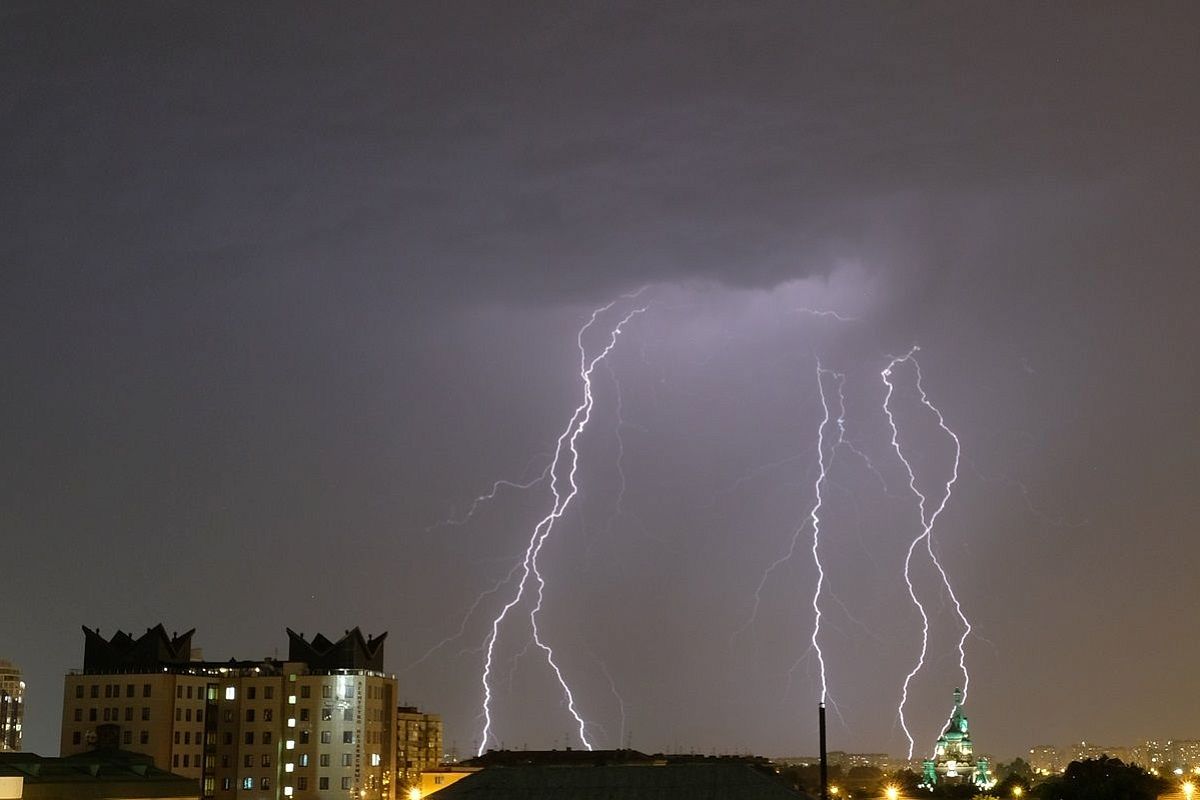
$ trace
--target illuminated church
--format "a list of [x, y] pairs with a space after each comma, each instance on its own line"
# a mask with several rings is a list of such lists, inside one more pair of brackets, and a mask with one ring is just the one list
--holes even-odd
[[963, 693], [959, 688], [954, 690], [954, 708], [946, 729], [937, 740], [932, 758], [923, 761], [922, 786], [931, 788], [939, 783], [971, 783], [982, 789], [991, 788], [995, 783], [986, 758], [974, 759], [972, 742], [968, 730], [968, 721], [962, 709]]

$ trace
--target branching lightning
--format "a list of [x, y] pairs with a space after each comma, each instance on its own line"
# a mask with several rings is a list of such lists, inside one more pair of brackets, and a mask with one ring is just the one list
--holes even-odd
[[[603, 313], [607, 312], [616, 304], [615, 300], [595, 310], [577, 334], [577, 345], [580, 355], [580, 377], [583, 389], [583, 397], [557, 441], [553, 459], [548, 470], [551, 491], [554, 498], [552, 510], [533, 528], [521, 566], [521, 577], [515, 594], [495, 617], [485, 643], [486, 656], [481, 680], [484, 694], [483, 709], [484, 724], [478, 750], [481, 756], [491, 739], [491, 710], [492, 690], [490, 682], [496, 641], [501, 627], [509, 612], [523, 600], [532, 575], [536, 583], [536, 599], [529, 614], [534, 641], [543, 652], [564, 694], [569, 712], [577, 723], [579, 738], [588, 750], [592, 749], [584, 720], [576, 708], [574, 695], [554, 657], [553, 650], [544, 640], [538, 626], [538, 616], [543, 606], [545, 581], [539, 569], [538, 560], [542, 547], [553, 531], [555, 523], [564, 513], [578, 492], [576, 478], [579, 456], [577, 441], [589, 422], [594, 404], [591, 379], [596, 366], [605, 359], [614, 347], [624, 327], [632, 318], [646, 310], [645, 305], [629, 311], [611, 330], [608, 340], [601, 352], [590, 359], [583, 340], [585, 335]], [[565, 459], [568, 463], [565, 473], [559, 467]], [[640, 291], [625, 297], [636, 297]]]
[[[964, 702], [969, 686], [969, 673], [966, 666], [965, 643], [972, 630], [946, 572], [936, 555], [932, 545], [932, 529], [938, 517], [946, 507], [958, 476], [961, 446], [958, 436], [946, 425], [943, 415], [930, 401], [923, 387], [921, 369], [915, 355], [920, 349], [915, 345], [906, 355], [892, 359], [880, 375], [887, 388], [883, 404], [883, 409], [892, 432], [891, 444], [908, 473], [910, 490], [917, 496], [921, 527], [920, 533], [909, 543], [904, 564], [904, 577], [910, 598], [918, 610], [922, 619], [922, 641], [916, 665], [905, 677], [898, 714], [901, 726], [909, 744], [908, 755], [911, 759], [915, 743], [907, 724], [904, 714], [910, 683], [923, 667], [928, 648], [929, 616], [918, 598], [911, 577], [911, 565], [914, 552], [922, 542], [950, 597], [964, 630], [958, 642], [959, 665], [963, 675], [963, 696]], [[954, 459], [950, 478], [946, 481], [940, 503], [930, 512], [928, 508], [928, 497], [917, 488], [915, 472], [899, 443], [899, 431], [890, 405], [895, 387], [891, 380], [894, 368], [903, 363], [911, 363], [917, 376], [915, 385], [921, 403], [935, 415], [939, 426], [954, 442]]]

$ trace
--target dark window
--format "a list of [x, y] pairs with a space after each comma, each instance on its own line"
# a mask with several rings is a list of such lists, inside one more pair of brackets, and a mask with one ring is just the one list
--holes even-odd
[[299, 717], [300, 721], [309, 721], [309, 709], [305, 708], [301, 708], [299, 713]]
[[332, 737], [331, 731], [325, 730], [321, 732], [321, 743], [326, 744], [331, 743], [332, 740], [331, 735]]
[[143, 686], [143, 697], [151, 697], [151, 684], [145, 683]]
[[301, 790], [307, 790], [308, 786], [308, 781], [307, 777], [302, 776], [297, 779], [297, 788]]
[[244, 735], [244, 740], [245, 744], [252, 745], [254, 742], [254, 735], [252, 731], [247, 731]]
[[192, 709], [188, 707], [185, 711], [185, 720], [190, 722], [192, 719]]
[[260, 790], [269, 790], [271, 787], [271, 779], [268, 777], [262, 777], [260, 781]]
[[75, 746], [81, 744], [81, 732], [75, 731], [72, 735], [72, 742]]
[[264, 689], [264, 699], [273, 699], [273, 686], [265, 686]]
[[141, 719], [146, 721], [150, 720], [150, 707], [142, 707], [141, 714]]
[[327, 754], [320, 754], [319, 759], [319, 765], [322, 767], [326, 767], [330, 766], [330, 755], [326, 753]]
[[343, 721], [354, 721], [354, 710], [351, 708], [346, 708], [343, 712]]
[[268, 768], [272, 766], [271, 761], [271, 756], [268, 754], [263, 754], [261, 758], [261, 767]]
[[353, 765], [353, 755], [350, 753], [342, 753], [342, 766], [348, 767]]
[[78, 722], [82, 720], [82, 709], [77, 707], [74, 711], [74, 721]]
[[176, 690], [176, 695], [177, 699], [182, 698], [183, 694], [183, 685], [177, 685]]
[[248, 699], [256, 699], [256, 687], [251, 686], [248, 688], [247, 695]]
[[123, 744], [128, 745], [132, 744], [132, 731], [126, 729], [123, 733]]
[[262, 744], [266, 745], [272, 742], [272, 731], [265, 731], [262, 735]]
[[90, 696], [93, 698], [99, 698], [99, 685], [94, 684], [90, 686]]
[[180, 754], [174, 754], [173, 759], [173, 767], [177, 769], [180, 765]]
[[267, 708], [263, 710], [262, 718], [264, 722], [269, 722], [273, 720], [273, 714], [272, 709]]
[[97, 721], [97, 708], [91, 708], [87, 711], [89, 711], [89, 721]]
[[232, 745], [233, 741], [233, 736], [232, 732], [225, 732], [224, 737], [224, 744], [228, 746], [228, 745]]
[[310, 732], [307, 730], [301, 730], [299, 736], [299, 742], [302, 744], [308, 744], [310, 741]]
[[197, 722], [203, 722], [203, 709], [197, 709], [196, 711], [195, 718]]
[[254, 709], [247, 709], [245, 717], [246, 722], [255, 722], [255, 713]]
[[135, 696], [135, 684], [127, 684], [126, 689], [126, 697], [131, 698]]
[[[311, 698], [311, 687], [307, 685], [303, 685], [300, 689], [300, 694], [301, 698]], [[82, 694], [78, 695], [82, 697]], [[82, 690], [82, 687], [79, 688]]]
[[321, 790], [329, 790], [329, 777], [320, 777], [318, 783], [318, 788]]
[[193, 699], [193, 686], [187, 686], [186, 691], [186, 697], [189, 699]]
[[148, 744], [150, 739], [148, 731], [144, 730], [140, 732], [139, 740], [140, 744]]
[[183, 759], [183, 767], [189, 767], [190, 756], [188, 754], [184, 754]]
[[341, 780], [341, 787], [343, 790], [347, 790], [351, 788], [351, 777], [343, 777]]
[[253, 756], [248, 754], [244, 756], [243, 764], [245, 768], [253, 768]]
[[349, 744], [353, 743], [353, 731], [343, 731], [343, 743]]
[[322, 721], [332, 721], [332, 709], [328, 707], [324, 707], [322, 710], [321, 717]]
[[125, 721], [133, 721], [133, 707], [128, 705], [125, 709], [124, 717]]
[[329, 685], [322, 685], [322, 698], [328, 698], [332, 697], [332, 687]]

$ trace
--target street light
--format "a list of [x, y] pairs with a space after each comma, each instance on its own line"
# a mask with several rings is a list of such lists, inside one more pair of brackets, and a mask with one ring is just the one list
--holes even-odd
[[899, 789], [894, 785], [888, 785], [885, 789], [885, 793], [887, 800], [897, 800], [899, 796]]
[[1195, 789], [1195, 784], [1191, 781], [1186, 781], [1181, 784], [1181, 788], [1186, 800], [1192, 800]]
[[1023, 794], [1023, 788], [1019, 785], [1015, 785], [1012, 789], [1012, 793], [1013, 797], [1019, 800]]

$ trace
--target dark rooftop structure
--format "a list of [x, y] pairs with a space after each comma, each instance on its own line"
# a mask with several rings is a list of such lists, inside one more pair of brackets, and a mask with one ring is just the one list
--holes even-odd
[[[199, 650], [193, 650], [192, 643], [194, 628], [182, 634], [168, 634], [161, 622], [135, 639], [132, 634], [118, 630], [108, 640], [98, 631], [83, 627], [85, 639], [83, 674], [140, 674], [164, 672], [195, 672], [199, 670], [234, 669], [243, 670], [250, 668], [276, 675], [282, 668], [282, 662], [275, 659], [211, 661], [199, 660]], [[383, 672], [385, 632], [377, 636], [364, 637], [359, 627], [346, 631], [344, 636], [334, 641], [319, 633], [310, 641], [289, 628], [289, 661], [305, 663], [313, 673], [332, 672], [341, 670]]]
[[0, 778], [19, 778], [23, 780], [22, 800], [84, 800], [137, 799], [180, 800], [199, 797], [199, 788], [195, 779], [177, 775], [154, 766], [150, 756], [119, 750], [98, 750], [60, 758], [39, 756], [31, 753], [0, 753]]
[[107, 641], [98, 631], [83, 627], [85, 636], [84, 671], [88, 673], [132, 673], [158, 671], [164, 666], [180, 665], [190, 661], [193, 628], [182, 635], [174, 634], [168, 636], [161, 622], [136, 639], [130, 634], [119, 630]]
[[437, 792], [438, 800], [537, 800], [542, 797], [560, 800], [746, 800], [801, 800], [808, 797], [782, 781], [765, 759], [731, 757], [675, 756], [648, 755], [631, 750], [591, 751], [492, 751], [466, 764], [485, 768]]
[[307, 663], [313, 671], [344, 669], [350, 669], [383, 672], [383, 644], [387, 635], [386, 631], [377, 637], [364, 638], [359, 627], [346, 631], [344, 636], [335, 642], [319, 633], [310, 642], [305, 640], [303, 634], [299, 634], [288, 628], [289, 644], [289, 661]]

